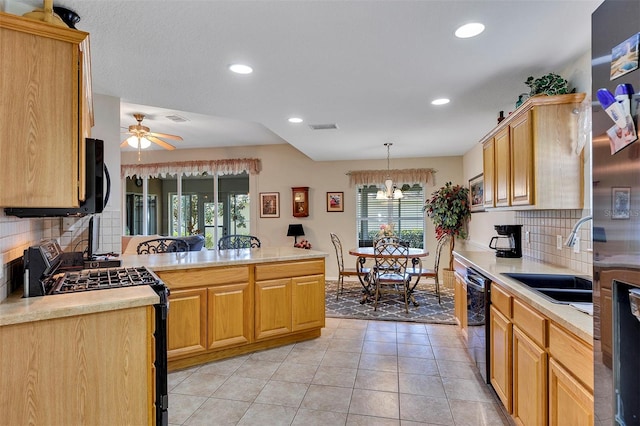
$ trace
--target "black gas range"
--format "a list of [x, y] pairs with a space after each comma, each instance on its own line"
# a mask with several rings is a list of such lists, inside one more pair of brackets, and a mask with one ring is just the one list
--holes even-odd
[[96, 268], [85, 269], [86, 265], [92, 265], [96, 262], [87, 262], [80, 252], [64, 253], [56, 240], [46, 240], [36, 246], [30, 247], [24, 252], [24, 297], [33, 297], [63, 294], [146, 285], [150, 286], [159, 295], [159, 303], [154, 305], [155, 317], [154, 339], [155, 343], [155, 403], [156, 425], [168, 425], [168, 405], [167, 320], [169, 305], [169, 290], [155, 274], [144, 266]]

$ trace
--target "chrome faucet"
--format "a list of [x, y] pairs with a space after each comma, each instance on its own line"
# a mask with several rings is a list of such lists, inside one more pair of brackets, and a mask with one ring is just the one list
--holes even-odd
[[573, 247], [575, 243], [576, 239], [576, 235], [578, 230], [582, 224], [590, 220], [592, 220], [592, 216], [585, 216], [577, 221], [567, 239], [564, 244], [568, 247]]

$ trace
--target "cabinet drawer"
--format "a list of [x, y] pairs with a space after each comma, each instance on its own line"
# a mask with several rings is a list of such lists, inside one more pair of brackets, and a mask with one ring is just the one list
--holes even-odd
[[178, 288], [197, 287], [223, 284], [244, 283], [249, 282], [249, 266], [240, 266], [238, 267], [226, 267], [193, 269], [166, 271], [156, 272], [160, 279], [171, 289]]
[[493, 283], [491, 287], [491, 304], [509, 319], [512, 317], [512, 297], [503, 290], [498, 286]]
[[544, 348], [547, 346], [546, 331], [546, 319], [542, 316], [515, 298], [513, 304], [513, 322], [534, 341], [540, 346]]
[[260, 264], [255, 266], [256, 281], [284, 278], [289, 278], [297, 276], [304, 276], [309, 275], [324, 274], [325, 270], [324, 260], [314, 260], [312, 261], [289, 262], [281, 263], [276, 263]]
[[593, 361], [593, 348], [574, 336], [553, 323], [549, 323], [549, 352], [552, 358], [554, 358], [560, 363], [586, 386], [593, 391], [594, 382]]

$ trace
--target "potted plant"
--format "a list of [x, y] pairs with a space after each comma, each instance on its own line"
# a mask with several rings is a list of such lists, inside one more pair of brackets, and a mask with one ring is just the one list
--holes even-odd
[[536, 79], [532, 76], [529, 76], [525, 83], [530, 89], [530, 96], [534, 96], [544, 94], [552, 96], [555, 95], [574, 93], [576, 88], [569, 90], [568, 82], [558, 74], [550, 73]]
[[454, 186], [451, 182], [447, 182], [444, 186], [432, 193], [431, 197], [425, 203], [424, 210], [435, 226], [436, 238], [438, 239], [445, 235], [451, 236], [449, 250], [449, 267], [443, 270], [443, 280], [446, 286], [452, 287], [452, 281], [447, 281], [453, 277], [453, 252], [455, 245], [455, 238], [458, 237], [463, 239], [467, 238], [466, 225], [471, 215], [468, 189], [459, 185]]

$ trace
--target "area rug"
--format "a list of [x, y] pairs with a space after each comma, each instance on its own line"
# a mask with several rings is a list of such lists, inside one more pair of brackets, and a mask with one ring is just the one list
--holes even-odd
[[378, 310], [374, 311], [373, 301], [361, 304], [363, 297], [362, 286], [357, 282], [344, 282], [344, 290], [336, 301], [337, 281], [326, 281], [326, 317], [333, 318], [342, 318], [399, 321], [446, 324], [456, 324], [454, 316], [454, 304], [453, 289], [441, 287], [441, 304], [439, 304], [431, 283], [420, 284], [414, 293], [415, 298], [419, 305], [417, 307], [410, 303], [408, 315], [405, 311], [404, 303], [401, 297], [378, 304]]

